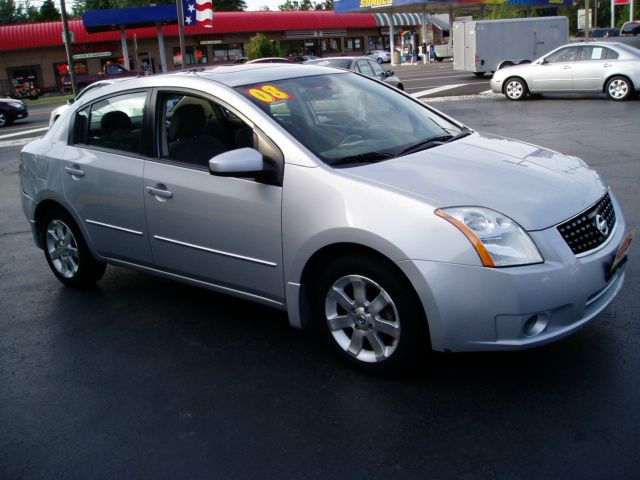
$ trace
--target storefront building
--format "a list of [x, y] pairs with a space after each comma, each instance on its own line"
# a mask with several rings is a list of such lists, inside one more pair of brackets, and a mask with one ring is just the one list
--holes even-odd
[[[390, 49], [389, 27], [380, 17], [370, 13], [340, 14], [330, 11], [290, 11], [284, 12], [221, 12], [214, 15], [213, 29], [196, 26], [185, 27], [186, 50], [184, 66], [180, 52], [177, 26], [173, 25], [126, 30], [127, 44], [131, 69], [157, 74], [162, 70], [157, 30], [162, 30], [168, 71], [192, 66], [211, 66], [233, 62], [245, 56], [245, 44], [259, 31], [278, 44], [284, 56], [307, 55], [325, 56], [348, 55], [361, 55], [370, 49]], [[61, 22], [0, 26], [0, 94], [12, 93], [25, 82], [34, 83], [42, 93], [64, 90], [63, 79], [68, 72]], [[75, 73], [79, 75], [96, 75], [111, 63], [123, 63], [120, 31], [89, 34], [85, 29], [82, 20], [70, 20], [69, 26], [74, 38], [72, 51]], [[404, 13], [393, 21], [398, 36], [402, 30], [419, 28], [423, 18], [420, 14]], [[427, 42], [443, 35], [440, 29], [429, 28]]]

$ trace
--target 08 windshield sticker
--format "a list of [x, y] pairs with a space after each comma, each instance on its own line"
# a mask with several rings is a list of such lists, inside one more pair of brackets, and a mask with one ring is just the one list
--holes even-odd
[[292, 98], [292, 95], [285, 91], [273, 85], [268, 84], [266, 85], [259, 86], [247, 90], [247, 93], [262, 102], [270, 104], [275, 102], [288, 100]]

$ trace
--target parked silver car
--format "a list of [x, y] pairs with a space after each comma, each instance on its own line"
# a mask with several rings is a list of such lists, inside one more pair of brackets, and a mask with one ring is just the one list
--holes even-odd
[[339, 68], [351, 70], [389, 84], [401, 90], [405, 90], [400, 78], [396, 76], [392, 70], [387, 70], [372, 58], [360, 56], [353, 57], [326, 57], [305, 62], [305, 64], [309, 64]]
[[516, 101], [524, 99], [528, 93], [534, 94], [558, 92], [604, 92], [614, 101], [626, 100], [640, 91], [640, 50], [621, 43], [613, 42], [570, 43], [554, 50], [530, 64], [512, 66], [498, 70], [493, 75], [490, 85], [493, 92], [504, 94], [507, 99]]
[[386, 62], [391, 62], [391, 55], [389, 51], [381, 50], [370, 50], [365, 53], [365, 56], [369, 57], [376, 61], [376, 62], [380, 64]]
[[43, 137], [24, 146], [20, 159], [20, 185], [24, 212], [55, 276], [69, 286], [85, 286], [101, 278], [106, 263], [140, 270], [286, 310], [292, 327], [318, 326], [342, 357], [365, 370], [390, 371], [429, 351], [505, 350], [540, 345], [565, 336], [588, 323], [611, 302], [623, 285], [625, 255], [630, 240], [618, 202], [603, 178], [578, 159], [528, 144], [475, 131], [387, 85], [347, 71], [304, 65], [262, 64], [140, 78], [101, 87], [73, 104]]

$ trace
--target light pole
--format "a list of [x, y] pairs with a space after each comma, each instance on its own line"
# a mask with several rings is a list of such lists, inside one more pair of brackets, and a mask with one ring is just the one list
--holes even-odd
[[71, 44], [68, 26], [68, 20], [65, 3], [65, 0], [60, 0], [61, 10], [61, 17], [63, 25], [63, 31], [64, 41], [66, 53], [68, 64], [68, 69], [71, 83], [72, 87], [72, 91], [74, 98], [77, 94], [77, 87], [75, 78], [75, 74], [73, 60], [71, 50]]

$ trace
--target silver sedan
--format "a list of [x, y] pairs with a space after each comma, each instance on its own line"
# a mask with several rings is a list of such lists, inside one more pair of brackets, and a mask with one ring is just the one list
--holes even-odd
[[529, 94], [536, 94], [556, 92], [605, 92], [610, 99], [617, 101], [626, 100], [640, 91], [640, 50], [621, 43], [613, 42], [591, 42], [587, 43], [574, 43], [560, 47], [530, 64], [507, 67], [495, 72], [490, 82], [492, 92], [503, 93], [507, 99], [516, 101], [524, 99]]
[[346, 69], [358, 72], [364, 75], [389, 84], [403, 91], [404, 87], [400, 78], [396, 76], [392, 70], [387, 70], [379, 64], [382, 62], [377, 62], [375, 58], [363, 56], [355, 56], [351, 57], [344, 56], [340, 57], [326, 57], [308, 61], [304, 63]]
[[24, 146], [20, 160], [20, 186], [23, 210], [53, 275], [70, 287], [83, 287], [101, 279], [107, 264], [131, 268], [286, 310], [291, 325], [300, 328], [316, 326], [344, 359], [363, 370], [378, 372], [398, 369], [430, 350], [453, 351], [519, 349], [544, 344], [571, 334], [596, 317], [616, 296], [624, 282], [626, 253], [631, 242], [618, 201], [604, 179], [579, 159], [528, 144], [472, 130], [394, 88], [349, 71], [308, 65], [256, 64], [132, 79], [90, 91], [67, 109], [44, 136]]

